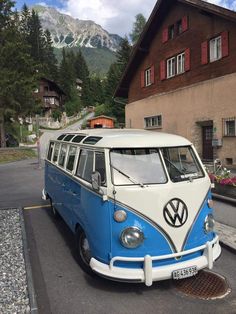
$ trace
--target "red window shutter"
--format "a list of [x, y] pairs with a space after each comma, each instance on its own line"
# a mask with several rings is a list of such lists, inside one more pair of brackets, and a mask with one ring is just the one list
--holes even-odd
[[202, 43], [201, 46], [201, 64], [203, 65], [208, 63], [208, 41], [206, 41]]
[[182, 32], [186, 32], [184, 31], [188, 30], [188, 16], [184, 16], [182, 19]]
[[225, 57], [229, 55], [229, 46], [228, 31], [225, 31], [221, 33], [222, 50], [222, 57]]
[[162, 43], [164, 43], [168, 41], [168, 28], [165, 28], [162, 33]]
[[161, 80], [165, 80], [166, 78], [166, 64], [165, 60], [162, 60], [160, 63], [160, 78]]
[[189, 71], [190, 69], [190, 48], [189, 48], [185, 50], [185, 61], [184, 65], [185, 67], [185, 71]]
[[141, 88], [145, 87], [145, 72], [143, 71], [141, 71]]
[[154, 65], [152, 65], [151, 68], [151, 84], [154, 84], [155, 76], [155, 71], [154, 73], [155, 69], [154, 71]]

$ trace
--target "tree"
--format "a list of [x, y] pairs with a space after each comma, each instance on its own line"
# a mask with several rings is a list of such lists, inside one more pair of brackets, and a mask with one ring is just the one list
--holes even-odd
[[46, 77], [53, 80], [53, 81], [57, 81], [58, 79], [58, 75], [57, 60], [54, 54], [53, 47], [52, 43], [53, 44], [50, 31], [47, 28], [44, 33], [45, 40], [44, 55], [44, 72]]
[[116, 88], [120, 80], [124, 70], [128, 62], [131, 50], [131, 47], [129, 43], [127, 38], [124, 38], [121, 43], [119, 48], [116, 54], [117, 60], [117, 61], [110, 66], [107, 76], [107, 78], [105, 86], [105, 102], [107, 106], [106, 108], [108, 109], [106, 113], [113, 116], [118, 120], [116, 121], [124, 123], [125, 103], [123, 102], [116, 102], [113, 100], [113, 96]]
[[144, 16], [140, 13], [135, 16], [135, 23], [134, 21], [132, 32], [130, 33], [130, 37], [133, 45], [136, 44], [137, 41], [139, 37], [143, 30], [146, 23], [146, 20]]
[[74, 67], [76, 78], [82, 80], [82, 87], [81, 98], [83, 106], [87, 106], [92, 104], [91, 99], [90, 84], [90, 80], [88, 67], [86, 62], [80, 50], [79, 51], [75, 57]]
[[75, 86], [75, 74], [73, 66], [74, 62], [72, 59], [72, 54], [68, 59], [68, 54], [67, 56], [66, 51], [63, 47], [62, 54], [62, 59], [59, 68], [59, 79], [60, 85], [63, 90], [67, 96], [67, 99], [70, 100], [71, 98], [71, 90], [73, 86], [74, 84]]
[[0, 6], [1, 39], [0, 46], [0, 122], [1, 146], [5, 147], [5, 131], [4, 124], [6, 113], [17, 114], [21, 114], [21, 116], [28, 112], [32, 112], [34, 109], [34, 103], [32, 99], [32, 93], [36, 86], [37, 75], [35, 65], [32, 59], [28, 53], [28, 48], [22, 35], [19, 30], [18, 16], [12, 12], [13, 2], [5, 0]]

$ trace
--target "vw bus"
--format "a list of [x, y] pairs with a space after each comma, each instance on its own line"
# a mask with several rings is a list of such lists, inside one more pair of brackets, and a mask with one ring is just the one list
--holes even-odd
[[180, 279], [196, 275], [199, 270], [213, 267], [213, 262], [219, 257], [221, 250], [218, 237], [214, 231], [214, 222], [210, 180], [193, 145], [185, 138], [175, 135], [141, 130], [97, 129], [68, 134], [62, 134], [54, 140], [50, 140], [45, 167], [45, 187], [43, 191], [43, 199], [50, 198], [53, 215], [60, 214], [74, 234], [79, 265], [88, 273], [95, 273], [112, 280], [131, 282], [144, 282], [148, 287], [155, 281], [170, 279]]

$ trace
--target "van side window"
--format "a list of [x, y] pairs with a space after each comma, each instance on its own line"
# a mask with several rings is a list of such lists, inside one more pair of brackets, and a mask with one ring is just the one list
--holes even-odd
[[58, 165], [62, 167], [64, 167], [65, 160], [67, 148], [67, 146], [68, 145], [62, 144], [59, 157]]
[[57, 162], [59, 150], [60, 144], [58, 143], [56, 143], [55, 146], [53, 158], [53, 162]]
[[51, 142], [49, 147], [47, 159], [50, 161], [51, 161], [53, 149], [54, 147], [54, 142]]
[[105, 163], [105, 158], [104, 153], [100, 152], [96, 152], [95, 155], [95, 171], [98, 171], [100, 173], [101, 177], [101, 181], [103, 186], [106, 184], [106, 180]]
[[82, 150], [81, 151], [78, 166], [77, 170], [76, 175], [89, 182], [91, 182], [91, 177], [93, 170], [93, 164], [94, 154], [92, 151]]
[[66, 168], [67, 170], [71, 171], [73, 170], [75, 158], [77, 149], [76, 146], [70, 146], [68, 156]]

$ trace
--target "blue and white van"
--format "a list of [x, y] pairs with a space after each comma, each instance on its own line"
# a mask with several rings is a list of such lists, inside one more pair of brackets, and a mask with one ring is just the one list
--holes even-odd
[[201, 269], [213, 267], [213, 262], [220, 256], [221, 250], [218, 237], [214, 231], [214, 222], [210, 180], [192, 144], [185, 138], [176, 135], [140, 130], [99, 129], [95, 130], [86, 130], [75, 133], [61, 135], [56, 139], [50, 141], [45, 167], [45, 188], [42, 196], [51, 200], [53, 214], [60, 214], [75, 235], [78, 260], [82, 268], [89, 273], [95, 273], [112, 280], [132, 282], [144, 282], [148, 287], [155, 281], [170, 279], [180, 279], [195, 275]]

